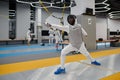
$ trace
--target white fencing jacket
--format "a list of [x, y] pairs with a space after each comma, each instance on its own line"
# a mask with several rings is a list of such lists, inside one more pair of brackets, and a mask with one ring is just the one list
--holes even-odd
[[27, 39], [31, 38], [31, 31], [29, 29], [26, 34], [27, 38]]
[[62, 30], [67, 32], [69, 36], [69, 40], [73, 47], [77, 48], [78, 50], [80, 48], [83, 41], [83, 39], [82, 35], [87, 36], [87, 35], [86, 31], [82, 28], [80, 24], [76, 24], [72, 26], [72, 25], [63, 26], [54, 24], [50, 24], [53, 25], [51, 26], [57, 29]]
[[55, 30], [49, 29], [49, 37], [54, 37], [54, 31]]

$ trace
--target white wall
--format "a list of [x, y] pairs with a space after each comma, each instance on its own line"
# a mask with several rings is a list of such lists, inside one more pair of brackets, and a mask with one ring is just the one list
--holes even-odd
[[28, 29], [29, 27], [30, 29], [30, 5], [26, 4], [17, 4], [17, 10], [16, 8], [17, 12], [16, 10], [17, 15], [16, 19], [17, 18], [16, 20], [17, 22], [16, 21], [17, 25], [16, 30], [17, 28], [16, 35], [16, 39], [25, 39], [26, 33]]
[[97, 17], [96, 20], [96, 40], [98, 40], [98, 38], [103, 38], [105, 41], [107, 38], [107, 19], [105, 18], [101, 18]]
[[[105, 41], [107, 38], [107, 29], [109, 29], [109, 31], [115, 31], [119, 30], [120, 32], [120, 20], [114, 20], [106, 18], [101, 18], [97, 17], [96, 20], [96, 38], [98, 41], [98, 38], [103, 38]], [[108, 36], [109, 38], [109, 35]]]
[[37, 25], [40, 26], [41, 26], [41, 20], [42, 22], [41, 15], [42, 17], [41, 10], [42, 9], [36, 8], [36, 9], [36, 13]]
[[42, 28], [38, 27], [37, 26], [41, 26], [42, 17], [41, 19], [42, 15], [41, 11], [43, 11], [39, 8], [36, 8], [36, 31], [37, 31], [36, 36], [38, 39], [38, 43], [41, 43], [42, 38], [41, 33], [41, 29]]
[[9, 18], [8, 20], [9, 16], [8, 17], [9, 14], [9, 10], [8, 12], [9, 8], [9, 4], [6, 2], [4, 2], [0, 1], [0, 40], [8, 40], [9, 38], [8, 34], [9, 36]]
[[108, 27], [110, 30], [111, 31], [115, 31], [119, 30], [120, 32], [120, 20], [114, 20], [108, 19]]
[[95, 6], [94, 7], [95, 3], [95, 0], [75, 0], [75, 1], [77, 5], [77, 6], [71, 8], [71, 14], [78, 15], [83, 14], [81, 13], [85, 13], [87, 7], [88, 8], [93, 8], [93, 14], [95, 14], [95, 10], [94, 12]]

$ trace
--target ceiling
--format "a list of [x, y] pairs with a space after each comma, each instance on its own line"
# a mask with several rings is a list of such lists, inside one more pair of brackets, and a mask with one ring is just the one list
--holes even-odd
[[[108, 7], [110, 8], [110, 11], [119, 11], [120, 9], [120, 0], [95, 0], [95, 3], [102, 3], [103, 2], [109, 5]], [[102, 5], [99, 6], [106, 6], [104, 5], [100, 4]], [[98, 7], [97, 4], [96, 7]]]
[[[95, 0], [95, 11], [97, 16], [107, 16], [112, 19], [120, 19], [120, 0]], [[72, 7], [76, 5], [74, 1], [74, 5], [72, 6], [71, 7], [71, 3], [72, 5], [74, 0], [41, 0], [40, 1], [42, 1], [45, 6], [47, 7], [51, 7], [51, 4], [53, 8], [64, 8], [64, 3], [67, 9], [68, 8]], [[33, 2], [33, 4], [32, 4], [34, 7], [43, 7], [43, 5], [41, 6], [39, 3], [39, 0], [19, 0], [18, 1], [24, 3], [29, 3]], [[15, 1], [16, 3], [16, 0], [0, 0], [1, 1], [9, 1], [14, 3]], [[60, 2], [63, 1], [65, 2]]]
[[[49, 5], [52, 4], [52, 6], [58, 7], [62, 7], [60, 8], [64, 7], [64, 3], [66, 7], [69, 7], [71, 3], [69, 2], [72, 0], [63, 0], [64, 2], [61, 2], [62, 0], [40, 0], [41, 1], [42, 1], [44, 5], [49, 4]], [[36, 3], [37, 4], [38, 3], [39, 5], [39, 0], [4, 0], [0, 0], [1, 1], [8, 1], [13, 2], [13, 3], [17, 1], [23, 3]]]
[[95, 7], [96, 15], [101, 16], [107, 16], [112, 19], [120, 19], [120, 0], [95, 0], [95, 4], [96, 2]]

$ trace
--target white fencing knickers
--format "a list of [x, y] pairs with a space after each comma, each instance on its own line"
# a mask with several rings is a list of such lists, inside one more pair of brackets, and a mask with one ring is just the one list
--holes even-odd
[[54, 36], [55, 35], [51, 34], [49, 36], [49, 44], [52, 43], [53, 45]]
[[93, 61], [93, 58], [91, 57], [84, 44], [84, 42], [82, 42], [80, 49], [78, 49], [74, 47], [70, 44], [65, 47], [61, 52], [61, 59], [60, 57], [61, 61], [61, 68], [64, 68], [65, 59], [66, 55], [72, 51], [78, 51], [84, 55], [91, 61]]
[[31, 38], [29, 37], [27, 37], [27, 41], [30, 42], [31, 40]]

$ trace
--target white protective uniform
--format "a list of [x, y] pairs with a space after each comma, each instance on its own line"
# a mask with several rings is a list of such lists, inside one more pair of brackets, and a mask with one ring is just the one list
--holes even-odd
[[63, 41], [62, 36], [63, 35], [61, 35], [59, 30], [55, 30], [55, 43], [58, 43]]
[[50, 29], [49, 30], [49, 44], [52, 43], [53, 43], [54, 37], [54, 30]]
[[66, 46], [61, 52], [61, 68], [64, 68], [64, 65], [66, 54], [70, 53], [72, 51], [78, 51], [82, 53], [84, 55], [90, 60], [93, 61], [93, 60], [89, 53], [85, 47], [82, 37], [83, 35], [86, 36], [87, 36], [87, 35], [86, 31], [82, 28], [80, 24], [75, 24], [74, 26], [70, 25], [69, 26], [67, 25], [68, 26], [63, 26], [54, 24], [50, 24], [53, 25], [51, 26], [57, 29], [62, 30], [67, 32], [69, 36], [69, 41], [70, 41], [69, 45]]
[[27, 34], [27, 39], [29, 43], [31, 40], [31, 32], [32, 31], [28, 30], [26, 36]]

